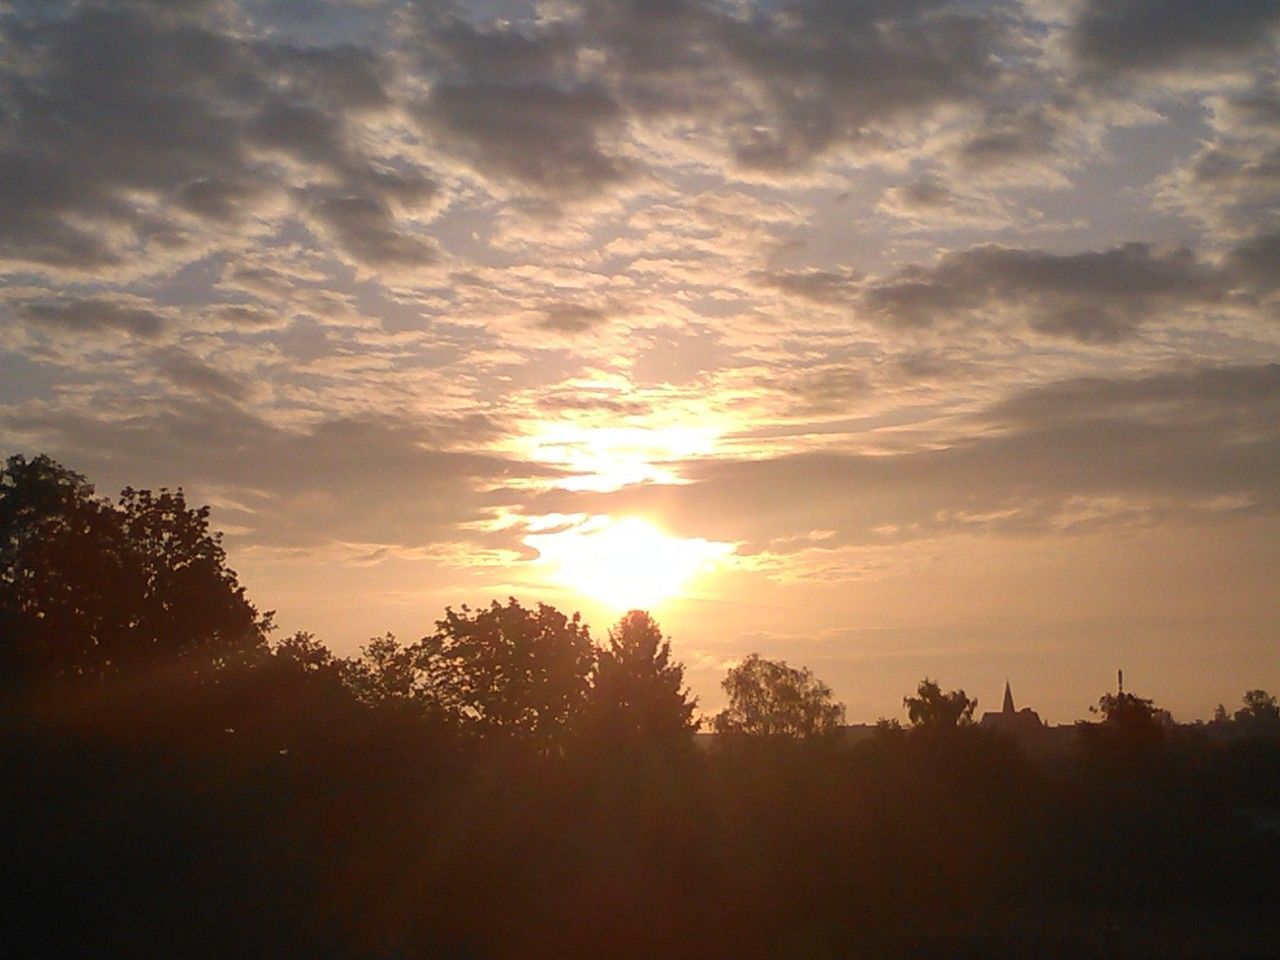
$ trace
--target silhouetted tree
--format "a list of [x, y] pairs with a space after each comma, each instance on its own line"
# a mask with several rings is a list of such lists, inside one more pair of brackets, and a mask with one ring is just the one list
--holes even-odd
[[664, 638], [658, 625], [646, 611], [631, 610], [609, 631], [608, 646], [598, 653], [593, 678], [588, 721], [590, 735], [623, 749], [680, 752], [689, 747], [699, 723], [692, 717], [696, 702], [683, 685], [683, 666], [671, 658], [670, 643]]
[[118, 505], [97, 497], [86, 479], [42, 455], [31, 460], [14, 455], [0, 472], [0, 674], [9, 690], [74, 678], [100, 678], [184, 657], [193, 670], [225, 663], [230, 658], [263, 654], [272, 616], [258, 614], [226, 563], [219, 534], [208, 531], [208, 507], [188, 508], [182, 491], [124, 490]]
[[334, 656], [331, 650], [312, 633], [300, 631], [271, 645], [272, 652], [279, 661], [289, 664], [305, 675], [330, 674], [338, 674], [341, 670], [342, 661]]
[[936, 681], [926, 677], [918, 684], [916, 697], [904, 697], [904, 705], [913, 728], [930, 731], [949, 730], [961, 726], [967, 726], [973, 723], [972, 717], [978, 700], [968, 698], [963, 689], [944, 693]]
[[713, 730], [722, 735], [768, 738], [806, 739], [835, 735], [844, 721], [844, 705], [834, 701], [831, 689], [815, 677], [809, 668], [793, 668], [784, 661], [767, 660], [754, 653], [728, 672], [721, 685], [729, 696], [729, 705], [712, 719]]
[[1101, 695], [1097, 705], [1088, 709], [1102, 718], [1098, 723], [1078, 722], [1077, 727], [1084, 756], [1090, 763], [1095, 774], [1114, 783], [1137, 784], [1151, 777], [1153, 766], [1163, 762], [1166, 737], [1165, 724], [1168, 715], [1150, 700], [1120, 689], [1115, 693]]
[[1114, 694], [1108, 693], [1100, 697], [1097, 707], [1090, 710], [1101, 715], [1103, 727], [1117, 738], [1130, 743], [1159, 743], [1165, 738], [1161, 719], [1164, 712], [1155, 706], [1153, 701], [1122, 690]]
[[585, 705], [595, 652], [588, 629], [576, 612], [571, 618], [545, 603], [530, 611], [511, 597], [505, 606], [495, 600], [484, 610], [446, 608], [445, 618], [437, 622], [437, 630], [414, 647], [417, 662], [442, 710], [463, 728], [487, 739], [521, 740], [541, 750], [559, 749]]
[[1270, 695], [1264, 689], [1254, 689], [1246, 692], [1242, 697], [1243, 707], [1235, 712], [1234, 719], [1243, 732], [1251, 734], [1280, 733], [1280, 707], [1275, 696]]
[[424, 654], [419, 645], [402, 645], [391, 632], [374, 638], [361, 648], [360, 656], [345, 663], [345, 677], [348, 684], [359, 699], [369, 705], [394, 703], [405, 704], [415, 703], [422, 705], [435, 700], [434, 691], [429, 687], [424, 662]]

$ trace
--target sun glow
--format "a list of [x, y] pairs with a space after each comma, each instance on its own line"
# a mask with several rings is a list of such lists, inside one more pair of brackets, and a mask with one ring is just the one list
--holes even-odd
[[679, 594], [696, 575], [713, 569], [717, 561], [733, 551], [733, 544], [671, 536], [647, 521], [636, 517], [616, 519], [608, 516], [582, 517], [579, 523], [544, 533], [531, 533], [524, 541], [537, 550], [555, 582], [618, 610], [638, 608], [650, 609]]
[[710, 427], [666, 426], [662, 427], [586, 427], [572, 424], [543, 424], [530, 433], [528, 454], [532, 459], [564, 468], [568, 475], [556, 484], [564, 490], [606, 492], [637, 483], [673, 484], [681, 482], [676, 465], [681, 460], [705, 454], [713, 449], [720, 431]]

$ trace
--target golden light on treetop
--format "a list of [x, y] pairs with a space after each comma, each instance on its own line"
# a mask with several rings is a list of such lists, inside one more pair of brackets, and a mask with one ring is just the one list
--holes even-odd
[[697, 575], [713, 570], [717, 561], [732, 552], [733, 545], [696, 538], [686, 539], [673, 536], [646, 520], [636, 517], [615, 518], [603, 515], [586, 518], [574, 526], [527, 536], [526, 543], [538, 550], [552, 580], [562, 586], [596, 600], [616, 610], [651, 609], [684, 591]]

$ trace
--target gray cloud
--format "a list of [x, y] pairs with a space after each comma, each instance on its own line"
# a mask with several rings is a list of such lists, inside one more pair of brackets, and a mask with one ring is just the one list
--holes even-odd
[[456, 12], [447, 12], [432, 4], [423, 4], [418, 11], [418, 19], [410, 22], [413, 37], [428, 66], [452, 82], [479, 82], [508, 83], [520, 81], [542, 81], [552, 76], [567, 77], [572, 74], [580, 42], [568, 25], [557, 23], [523, 32], [502, 21], [481, 26], [468, 21]]
[[427, 134], [447, 153], [461, 158], [484, 176], [522, 192], [555, 200], [588, 197], [625, 180], [628, 165], [609, 147], [620, 131], [623, 111], [607, 89], [582, 74], [575, 64], [587, 40], [564, 24], [518, 29], [504, 22], [480, 26], [428, 4], [408, 24], [425, 72], [434, 79], [430, 92], [414, 109]]
[[892, 326], [923, 327], [962, 313], [1003, 308], [1017, 311], [1034, 330], [1083, 342], [1115, 342], [1134, 335], [1143, 323], [1186, 306], [1218, 302], [1226, 293], [1218, 272], [1185, 248], [1163, 249], [1144, 243], [1131, 243], [1105, 250], [1063, 255], [991, 245], [945, 254], [931, 268], [912, 267], [864, 289], [859, 304], [873, 316]]
[[801, 0], [776, 7], [739, 8], [696, 0], [603, 0], [563, 6], [564, 18], [539, 25], [475, 24], [430, 6], [413, 21], [414, 41], [434, 87], [416, 112], [443, 150], [459, 154], [484, 175], [551, 198], [581, 198], [623, 183], [633, 171], [623, 159], [628, 120], [652, 124], [697, 122], [701, 143], [756, 175], [784, 175], [805, 170], [845, 146], [877, 154], [894, 147], [902, 121], [923, 119], [948, 106], [977, 103], [1007, 83], [1015, 71], [996, 62], [1019, 45], [1018, 6], [1003, 1], [978, 7], [949, 0], [912, 0], [908, 2]]
[[289, 102], [320, 102], [339, 109], [361, 112], [379, 110], [391, 106], [393, 101], [386, 88], [392, 78], [392, 70], [388, 63], [371, 50], [351, 43], [343, 43], [329, 47], [302, 47], [279, 43], [264, 42], [256, 48], [264, 65], [278, 72], [280, 86]]
[[1251, 237], [1232, 250], [1227, 261], [1229, 273], [1241, 283], [1264, 293], [1276, 292], [1280, 287], [1280, 229]]
[[212, 221], [224, 223], [236, 223], [249, 216], [256, 202], [263, 198], [268, 192], [263, 184], [246, 181], [230, 181], [205, 178], [199, 178], [182, 185], [175, 194], [174, 201], [177, 207], [199, 217]]
[[288, 188], [298, 187], [267, 154], [281, 151], [303, 167], [300, 177], [344, 184], [356, 193], [405, 200], [429, 197], [437, 188], [421, 169], [390, 170], [356, 142], [347, 120], [387, 105], [383, 66], [371, 52], [348, 46], [309, 50], [250, 38], [237, 25], [233, 4], [83, 4], [0, 19], [6, 58], [0, 69], [0, 259], [84, 271], [105, 267], [141, 268], [188, 250], [196, 257], [206, 227], [249, 224], [262, 204], [282, 201]]
[[245, 384], [237, 378], [214, 368], [187, 352], [177, 348], [172, 348], [157, 355], [157, 367], [161, 374], [179, 388], [203, 396], [238, 401], [246, 399], [249, 392]]
[[872, 392], [871, 379], [865, 365], [837, 364], [823, 364], [794, 371], [771, 379], [767, 385], [779, 387], [794, 399], [794, 404], [787, 412], [791, 415], [816, 416], [847, 411], [856, 400], [864, 398]]
[[246, 172], [233, 121], [210, 102], [211, 96], [235, 101], [231, 87], [237, 79], [253, 84], [242, 45], [211, 32], [130, 7], [112, 9], [89, 6], [60, 19], [7, 22], [4, 39], [11, 55], [0, 79], [0, 93], [5, 107], [0, 156], [7, 175], [0, 179], [0, 253], [14, 258], [90, 267], [119, 261], [105, 232], [109, 225], [144, 228], [146, 216], [125, 199], [131, 189], [167, 194], [196, 181], [222, 181], [225, 171]]
[[552, 415], [559, 415], [585, 413], [622, 417], [639, 418], [653, 412], [652, 404], [643, 400], [604, 394], [597, 390], [551, 389], [543, 392], [537, 401], [537, 410]]
[[1220, 65], [1225, 59], [1268, 51], [1274, 42], [1276, 29], [1280, 27], [1280, 4], [1274, 0], [1107, 0], [1087, 0], [1072, 27], [1070, 39], [1072, 52], [1087, 67], [1107, 73], [1154, 71], [1189, 66]]
[[678, 0], [655, 5], [627, 0], [585, 5], [584, 27], [611, 47], [629, 101], [643, 114], [695, 114], [717, 127], [731, 154], [742, 167], [763, 172], [802, 169], [832, 149], [850, 145], [879, 152], [893, 136], [887, 127], [904, 118], [927, 116], [939, 107], [975, 101], [1000, 86], [1002, 75], [994, 60], [1013, 43], [1016, 6], [999, 2], [979, 7], [938, 0], [844, 2], [812, 0], [741, 10]]
[[736, 158], [745, 166], [769, 170], [804, 164], [840, 144], [877, 146], [876, 140], [887, 135], [876, 126], [927, 115], [941, 106], [977, 101], [997, 88], [1001, 78], [995, 57], [1010, 41], [1009, 18], [1014, 9], [998, 2], [981, 9], [927, 0], [900, 3], [870, 2], [854, 4], [823, 0], [790, 5], [781, 16], [747, 24], [725, 23], [725, 50], [764, 91], [759, 109], [731, 118], [730, 136]]
[[1209, 119], [1214, 134], [1177, 170], [1164, 180], [1164, 196], [1220, 233], [1233, 238], [1280, 229], [1280, 76], [1273, 70], [1258, 75], [1250, 87], [1211, 98], [1212, 112]]
[[538, 325], [544, 328], [570, 334], [587, 332], [596, 328], [608, 321], [608, 314], [600, 309], [574, 303], [564, 303], [551, 306], [545, 310], [544, 317]]
[[905, 212], [929, 212], [954, 208], [958, 198], [951, 188], [936, 177], [926, 176], [902, 187], [891, 188], [891, 195], [897, 206]]
[[243, 303], [227, 303], [214, 308], [211, 312], [214, 317], [238, 327], [249, 328], [260, 328], [277, 325], [283, 320], [280, 314], [255, 304]]
[[793, 296], [819, 303], [830, 304], [848, 303], [860, 289], [862, 277], [856, 270], [835, 271], [810, 269], [793, 271], [757, 272], [752, 278], [766, 287], [771, 287]]
[[[1188, 247], [1166, 248], [1135, 242], [1104, 250], [1070, 254], [988, 245], [943, 254], [930, 266], [912, 266], [881, 278], [868, 279], [853, 271], [809, 270], [756, 273], [756, 282], [815, 303], [843, 307], [891, 328], [927, 328], [979, 314], [988, 324], [1011, 318], [1043, 334], [1089, 343], [1115, 343], [1134, 336], [1142, 325], [1192, 307], [1224, 302], [1233, 283], [1269, 284], [1266, 260], [1270, 247], [1260, 240], [1258, 246], [1242, 246], [1232, 257], [1232, 270], [1223, 270], [1198, 258]], [[939, 202], [946, 197], [929, 187], [927, 200]]]
[[119, 415], [45, 411], [40, 409], [0, 411], [0, 429], [23, 437], [104, 484], [184, 485], [229, 490], [249, 511], [223, 520], [250, 529], [254, 543], [278, 546], [319, 546], [335, 540], [415, 547], [485, 538], [462, 527], [487, 518], [490, 501], [503, 498], [490, 492], [511, 481], [552, 474], [547, 469], [490, 455], [454, 452], [442, 447], [453, 435], [480, 436], [476, 422], [418, 421], [380, 415], [324, 419], [305, 429], [280, 428], [205, 389], [205, 398], [171, 401], [142, 413]]
[[999, 108], [988, 111], [961, 142], [955, 152], [955, 158], [964, 170], [985, 171], [1052, 157], [1059, 151], [1061, 141], [1066, 132], [1064, 125], [1065, 118], [1060, 109], [1043, 103], [1015, 108]]
[[1025, 218], [1033, 218], [1031, 213], [1024, 208], [1017, 208], [1002, 199], [990, 194], [959, 189], [936, 175], [928, 174], [906, 184], [886, 189], [877, 204], [876, 210], [904, 221], [916, 228], [927, 226], [939, 226], [993, 228], [1009, 225], [1015, 218], [1015, 210]]
[[82, 298], [62, 297], [20, 303], [16, 307], [17, 314], [32, 325], [77, 333], [120, 332], [144, 338], [157, 338], [167, 329], [168, 321], [161, 313], [131, 300], [103, 296]]
[[570, 90], [543, 83], [501, 84], [481, 82], [468, 84], [438, 83], [417, 113], [438, 135], [445, 149], [458, 151], [484, 174], [555, 197], [575, 198], [594, 194], [625, 179], [627, 166], [621, 159], [606, 152], [601, 143], [608, 130], [620, 120], [620, 110], [609, 94], [594, 86], [581, 86]]
[[429, 264], [437, 258], [437, 247], [430, 239], [405, 233], [397, 229], [395, 218], [388, 207], [378, 199], [360, 196], [329, 197], [316, 205], [314, 212], [317, 219], [353, 259], [369, 267], [403, 267]]

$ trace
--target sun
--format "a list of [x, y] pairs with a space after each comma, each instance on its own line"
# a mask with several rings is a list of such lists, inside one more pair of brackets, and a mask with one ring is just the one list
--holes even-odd
[[540, 561], [548, 566], [551, 578], [561, 585], [618, 610], [652, 609], [680, 593], [696, 575], [711, 569], [717, 560], [732, 552], [734, 545], [700, 539], [685, 539], [672, 536], [646, 520], [636, 517], [592, 516], [552, 532], [530, 534], [525, 542], [539, 551]]

